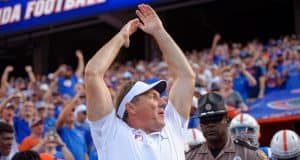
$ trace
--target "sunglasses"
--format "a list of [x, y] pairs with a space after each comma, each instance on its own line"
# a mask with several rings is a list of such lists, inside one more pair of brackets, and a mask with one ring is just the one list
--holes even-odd
[[200, 117], [200, 123], [204, 125], [206, 125], [210, 123], [219, 123], [223, 120], [225, 116], [224, 114], [220, 114], [220, 115], [209, 116], [205, 117]]

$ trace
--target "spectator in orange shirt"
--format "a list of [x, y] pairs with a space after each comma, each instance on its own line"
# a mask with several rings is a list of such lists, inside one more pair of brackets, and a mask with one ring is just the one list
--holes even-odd
[[42, 160], [74, 160], [74, 158], [72, 154], [66, 145], [62, 140], [58, 134], [54, 130], [50, 130], [43, 139], [44, 140], [41, 140], [39, 144], [34, 147], [33, 150], [37, 151], [39, 153]]
[[31, 125], [31, 132], [32, 132], [30, 136], [26, 137], [20, 145], [19, 149], [21, 150], [19, 151], [24, 151], [29, 150], [36, 146], [42, 139], [43, 138], [44, 126], [43, 121], [40, 119], [36, 119]]

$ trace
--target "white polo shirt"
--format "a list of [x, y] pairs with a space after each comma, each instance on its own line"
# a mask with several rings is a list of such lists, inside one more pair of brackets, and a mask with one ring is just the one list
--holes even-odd
[[91, 124], [91, 131], [93, 140], [97, 150], [99, 159], [104, 160], [173, 160], [185, 160], [184, 151], [184, 131], [187, 127], [188, 121], [181, 116], [179, 114], [171, 103], [169, 102], [166, 107], [165, 112], [165, 125], [161, 132], [155, 132], [147, 135], [144, 131], [135, 129], [130, 127], [123, 121], [117, 117], [114, 110], [108, 115], [101, 119], [97, 121], [90, 122]]

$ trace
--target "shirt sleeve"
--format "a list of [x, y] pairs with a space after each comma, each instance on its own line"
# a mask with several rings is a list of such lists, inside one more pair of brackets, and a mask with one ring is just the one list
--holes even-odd
[[116, 134], [116, 133], [122, 122], [117, 116], [116, 117], [115, 111], [114, 109], [113, 111], [101, 119], [94, 121], [89, 121], [90, 125], [91, 133], [94, 143], [95, 144], [97, 148], [101, 147], [107, 143], [113, 140]]
[[33, 139], [33, 138], [29, 136], [30, 137], [25, 138], [22, 143], [21, 143], [19, 147], [20, 151], [26, 151], [31, 149], [38, 144], [38, 141]]
[[22, 123], [20, 117], [15, 116], [13, 120], [14, 120], [14, 126], [13, 124], [15, 134], [16, 140], [18, 144], [21, 144], [25, 137], [22, 136], [22, 132], [26, 132], [23, 130], [21, 129], [23, 128], [21, 128], [23, 124]]
[[173, 105], [170, 100], [167, 104], [165, 111], [166, 116], [166, 120], [171, 124], [176, 131], [178, 133], [183, 136], [184, 136], [184, 130], [186, 130], [188, 125], [188, 120], [181, 116], [177, 111], [174, 105]]
[[20, 145], [19, 148], [20, 151], [25, 151], [30, 149], [31, 148], [28, 141], [29, 141], [28, 138], [25, 138]]

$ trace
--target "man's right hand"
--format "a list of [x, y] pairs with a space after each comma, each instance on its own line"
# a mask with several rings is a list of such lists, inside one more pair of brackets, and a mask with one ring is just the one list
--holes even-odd
[[125, 41], [124, 46], [124, 47], [128, 48], [130, 44], [130, 39], [129, 39], [132, 34], [137, 31], [138, 27], [141, 25], [140, 21], [136, 18], [134, 19], [129, 21], [121, 30], [119, 34], [121, 34], [123, 37]]

